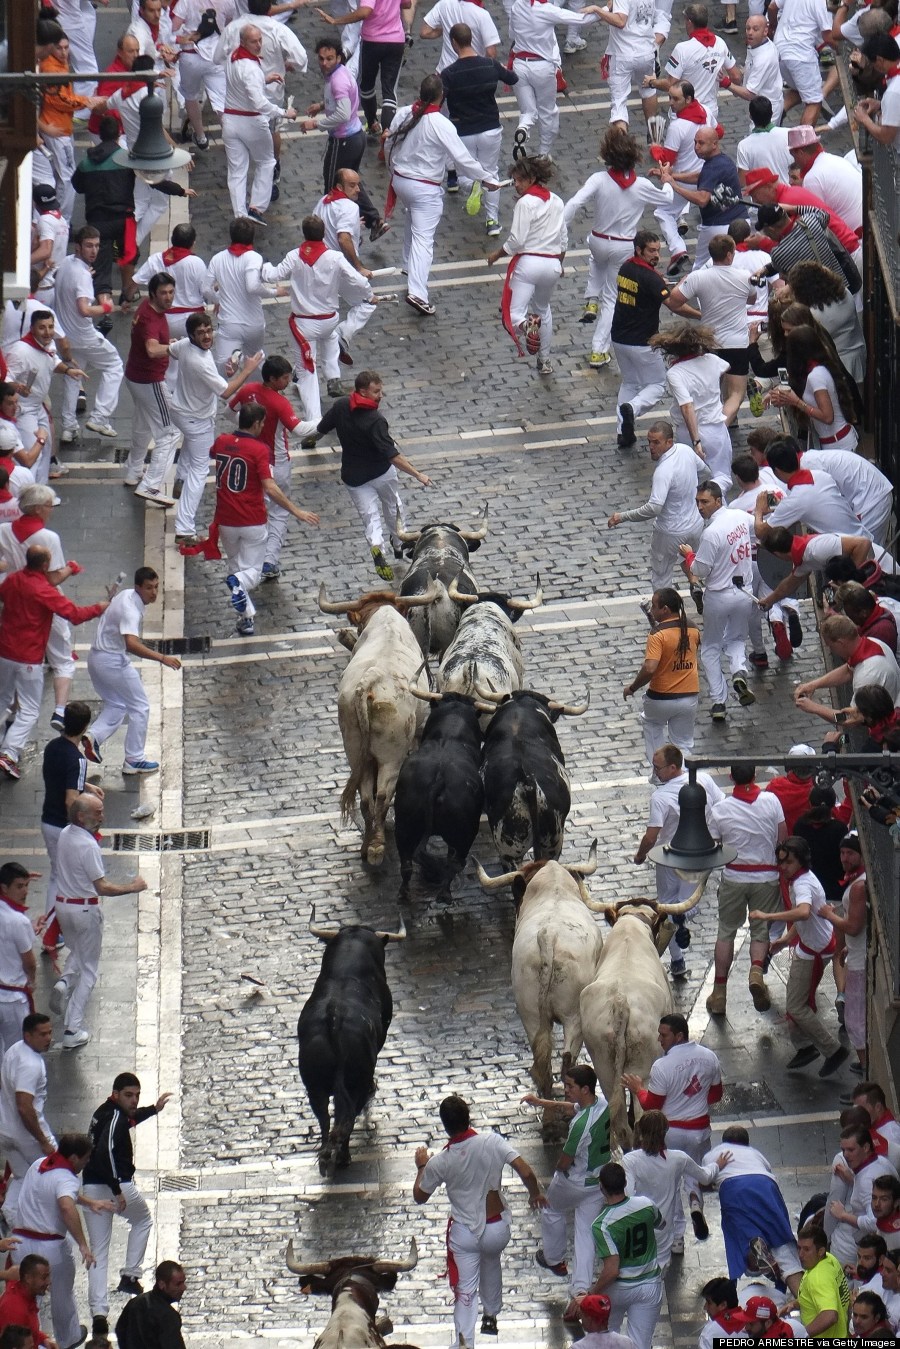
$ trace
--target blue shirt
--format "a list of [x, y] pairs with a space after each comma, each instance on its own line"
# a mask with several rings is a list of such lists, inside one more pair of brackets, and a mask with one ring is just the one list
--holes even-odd
[[[697, 183], [697, 190], [711, 192], [723, 185], [728, 187], [738, 198], [742, 195], [736, 165], [728, 156], [721, 152], [708, 160], [703, 162]], [[739, 202], [723, 210], [710, 201], [707, 205], [700, 207], [700, 223], [707, 226], [724, 224], [747, 216], [747, 208]]]

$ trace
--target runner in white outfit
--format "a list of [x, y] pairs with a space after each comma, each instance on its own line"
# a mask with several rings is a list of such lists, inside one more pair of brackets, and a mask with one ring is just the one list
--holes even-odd
[[275, 287], [264, 284], [261, 274], [264, 259], [254, 248], [254, 225], [246, 219], [234, 219], [230, 226], [231, 245], [211, 258], [206, 274], [203, 290], [205, 301], [218, 307], [218, 317], [213, 352], [217, 367], [223, 372], [232, 352], [238, 350], [244, 359], [264, 349], [266, 325], [262, 299], [275, 296]]
[[423, 39], [441, 38], [441, 51], [435, 68], [438, 75], [458, 58], [449, 36], [451, 28], [457, 24], [464, 24], [469, 27], [472, 34], [472, 46], [478, 55], [495, 56], [500, 43], [500, 36], [489, 11], [477, 0], [439, 0], [424, 17], [420, 34]]
[[631, 509], [613, 512], [607, 522], [609, 529], [625, 523], [653, 520], [650, 544], [650, 582], [653, 592], [672, 585], [673, 569], [679, 558], [680, 544], [685, 543], [696, 549], [703, 531], [703, 522], [696, 504], [698, 477], [707, 475], [704, 462], [688, 445], [675, 442], [673, 427], [669, 421], [657, 421], [648, 428], [647, 441], [654, 468], [649, 498], [641, 505]]
[[[725, 1151], [711, 1164], [701, 1165], [692, 1154], [671, 1144], [667, 1137], [668, 1119], [661, 1109], [645, 1110], [636, 1122], [634, 1132], [634, 1148], [623, 1156], [622, 1163], [627, 1177], [626, 1192], [629, 1196], [642, 1195], [653, 1202], [664, 1220], [657, 1234], [657, 1259], [663, 1274], [668, 1269], [676, 1240], [675, 1228], [678, 1214], [682, 1211], [681, 1191], [685, 1177], [704, 1187], [712, 1186], [723, 1164], [722, 1159], [732, 1155]], [[679, 1251], [683, 1251], [683, 1236], [679, 1244]]]
[[636, 175], [635, 168], [641, 157], [641, 150], [636, 139], [621, 127], [613, 126], [603, 136], [600, 146], [600, 156], [608, 168], [593, 174], [565, 205], [565, 220], [568, 227], [582, 207], [592, 204], [594, 217], [593, 227], [587, 239], [591, 257], [585, 291], [586, 302], [597, 299], [599, 308], [591, 342], [591, 362], [596, 354], [609, 359], [610, 335], [617, 290], [617, 278], [620, 265], [634, 253], [633, 241], [644, 211], [657, 209], [662, 203], [671, 203], [674, 194], [670, 186], [656, 187], [645, 177]]
[[669, 35], [671, 0], [658, 4], [653, 0], [612, 0], [610, 7], [598, 10], [598, 16], [610, 27], [605, 61], [610, 95], [610, 123], [629, 124], [627, 101], [634, 83], [639, 87], [645, 119], [655, 115], [657, 110], [657, 91], [644, 80], [655, 75], [657, 46]]
[[[228, 167], [228, 187], [234, 215], [239, 217], [262, 217], [271, 202], [275, 168], [275, 157], [270, 118], [296, 119], [296, 109], [284, 110], [267, 95], [268, 79], [261, 65], [262, 33], [258, 26], [248, 23], [240, 31], [240, 45], [231, 53], [226, 65], [226, 90], [222, 129]], [[253, 173], [248, 202], [248, 175], [252, 165]]]
[[44, 433], [45, 439], [42, 452], [33, 469], [35, 480], [40, 483], [48, 482], [52, 449], [52, 432], [48, 409], [53, 375], [57, 373], [68, 376], [77, 386], [84, 374], [76, 364], [61, 358], [55, 344], [55, 319], [51, 311], [38, 309], [31, 314], [29, 333], [11, 346], [6, 354], [9, 380], [28, 387], [28, 394], [19, 393], [16, 423], [20, 433], [32, 442], [37, 439], [39, 430]]
[[[5, 1052], [0, 1073], [0, 1142], [11, 1172], [3, 1204], [3, 1215], [9, 1227], [15, 1226], [18, 1196], [25, 1173], [35, 1160], [55, 1150], [56, 1140], [44, 1116], [47, 1092], [47, 1073], [44, 1059], [52, 1040], [52, 1024], [49, 1016], [41, 1013], [30, 1013], [24, 1018], [20, 1039]], [[28, 1126], [25, 1119], [27, 1114], [30, 1118]]]
[[[175, 280], [175, 300], [167, 312], [170, 335], [174, 341], [185, 336], [187, 318], [193, 313], [203, 313], [205, 308], [204, 291], [207, 273], [207, 263], [192, 251], [196, 238], [196, 231], [191, 224], [179, 224], [172, 231], [170, 247], [159, 253], [152, 254], [133, 275], [134, 283], [146, 286], [155, 274], [165, 271]], [[174, 384], [174, 371], [170, 368], [167, 374]]]
[[186, 111], [198, 149], [206, 148], [208, 141], [203, 129], [202, 102], [205, 93], [215, 114], [221, 117], [225, 104], [225, 62], [217, 58], [218, 38], [236, 16], [236, 0], [182, 0], [177, 11], [182, 24], [175, 39], [181, 52], [178, 66]]
[[407, 303], [423, 315], [431, 316], [436, 311], [429, 301], [428, 280], [433, 257], [435, 233], [443, 211], [443, 180], [448, 169], [455, 167], [472, 180], [482, 182], [490, 189], [499, 185], [490, 180], [487, 171], [469, 152], [449, 119], [440, 111], [444, 100], [444, 89], [439, 75], [429, 75], [421, 82], [418, 100], [412, 105], [397, 110], [387, 134], [385, 149], [391, 177], [384, 217], [389, 219], [397, 199], [403, 204], [406, 214], [401, 267], [408, 273]]
[[[651, 148], [651, 155], [659, 163], [668, 163], [673, 174], [679, 181], [695, 183], [703, 165], [694, 148], [694, 139], [698, 126], [716, 126], [716, 119], [696, 98], [693, 84], [688, 81], [676, 81], [668, 89], [670, 115], [663, 146]], [[691, 205], [678, 194], [674, 194], [671, 203], [661, 203], [655, 213], [671, 256], [670, 268], [676, 260], [682, 270], [689, 265], [688, 255], [678, 229], [679, 223]]]
[[9, 862], [0, 867], [0, 1062], [7, 1051], [22, 1040], [23, 1019], [33, 1011], [33, 991], [36, 974], [36, 962], [34, 952], [35, 931], [28, 916], [27, 901], [31, 873], [18, 862]]
[[[117, 404], [125, 368], [115, 348], [95, 328], [93, 319], [110, 313], [113, 307], [110, 301], [95, 302], [91, 269], [99, 252], [99, 233], [94, 227], [85, 225], [73, 236], [75, 252], [64, 259], [57, 271], [55, 296], [56, 310], [69, 342], [73, 358], [82, 370], [100, 373], [95, 391], [93, 411], [86, 424], [90, 428], [107, 427], [101, 434], [114, 434], [109, 425]], [[78, 387], [73, 379], [64, 386], [61, 415], [63, 425], [62, 442], [74, 440], [79, 433], [76, 411]]]
[[665, 330], [650, 339], [650, 345], [662, 350], [667, 359], [667, 385], [675, 400], [670, 410], [677, 440], [691, 445], [705, 459], [709, 477], [725, 491], [730, 487], [732, 480], [731, 470], [732, 448], [720, 394], [720, 379], [729, 369], [727, 362], [714, 354], [716, 343], [711, 328], [686, 324]]
[[[751, 519], [753, 574], [753, 595], [761, 601], [771, 595], [773, 588], [761, 574], [757, 559], [758, 548], [755, 531], [755, 510], [761, 492], [771, 492], [777, 501], [783, 494], [783, 487], [770, 469], [758, 466], [751, 455], [741, 455], [733, 461], [733, 471], [740, 492], [729, 503], [732, 509], [745, 510]], [[777, 655], [781, 661], [792, 658], [793, 648], [787, 625], [796, 634], [799, 618], [795, 601], [771, 603], [768, 614]], [[765, 608], [753, 604], [750, 615], [749, 634], [751, 647], [750, 662], [756, 668], [768, 668], [762, 625]]]
[[[335, 186], [318, 201], [314, 212], [325, 224], [324, 241], [328, 249], [342, 253], [349, 264], [365, 279], [370, 279], [372, 273], [364, 267], [359, 257], [362, 229], [362, 219], [358, 203], [360, 192], [360, 175], [351, 169], [339, 169], [335, 177]], [[375, 312], [375, 306], [366, 301], [351, 306], [346, 317], [337, 327], [336, 334], [339, 346], [346, 355], [352, 342]]]
[[515, 136], [517, 147], [522, 147], [536, 123], [539, 131], [539, 154], [549, 155], [559, 131], [559, 113], [556, 101], [558, 73], [561, 69], [561, 58], [555, 30], [555, 25], [564, 24], [570, 31], [597, 23], [598, 6], [588, 6], [580, 12], [563, 8], [547, 0], [537, 3], [527, 0], [515, 0], [509, 12], [509, 27], [513, 68], [518, 77], [515, 91], [519, 109], [519, 120]]

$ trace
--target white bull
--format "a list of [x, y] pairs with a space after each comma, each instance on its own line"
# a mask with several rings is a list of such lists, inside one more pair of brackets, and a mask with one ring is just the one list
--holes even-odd
[[698, 902], [708, 879], [705, 874], [693, 894], [679, 904], [662, 904], [649, 900], [625, 900], [611, 906], [588, 901], [591, 908], [605, 913], [614, 930], [606, 937], [595, 977], [581, 994], [580, 1009], [585, 1044], [611, 1110], [611, 1132], [614, 1145], [627, 1146], [631, 1140], [622, 1075], [630, 1072], [647, 1080], [652, 1062], [659, 1056], [658, 1030], [661, 1017], [673, 1011], [671, 988], [657, 947], [665, 950], [670, 932], [662, 931], [664, 918], [686, 912]]
[[517, 905], [516, 928], [512, 951], [512, 983], [516, 1007], [532, 1048], [533, 1060], [530, 1073], [540, 1096], [550, 1097], [553, 1078], [551, 1064], [554, 1023], [563, 1027], [562, 1074], [576, 1061], [583, 1044], [580, 998], [583, 990], [595, 978], [603, 945], [600, 928], [585, 906], [591, 904], [582, 878], [597, 869], [595, 840], [587, 864], [564, 866], [551, 860], [530, 863], [517, 870], [491, 879], [478, 864], [479, 882], [489, 892], [511, 884]]
[[349, 818], [358, 793], [364, 826], [361, 855], [372, 867], [383, 862], [385, 846], [384, 831], [386, 815], [394, 795], [400, 767], [413, 746], [426, 715], [426, 705], [412, 694], [411, 687], [428, 687], [420, 682], [421, 654], [417, 640], [403, 614], [410, 606], [432, 604], [434, 592], [398, 601], [390, 592], [368, 594], [354, 605], [329, 604], [322, 585], [318, 603], [325, 612], [346, 613], [361, 628], [338, 688], [338, 720], [350, 773], [341, 797], [343, 819]]

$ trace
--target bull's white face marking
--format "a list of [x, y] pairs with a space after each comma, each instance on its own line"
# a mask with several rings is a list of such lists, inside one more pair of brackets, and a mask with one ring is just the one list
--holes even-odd
[[337, 1304], [323, 1333], [315, 1342], [314, 1349], [380, 1349], [383, 1345], [383, 1341], [376, 1331], [373, 1323], [363, 1309], [355, 1302], [349, 1289], [344, 1289], [338, 1295]]

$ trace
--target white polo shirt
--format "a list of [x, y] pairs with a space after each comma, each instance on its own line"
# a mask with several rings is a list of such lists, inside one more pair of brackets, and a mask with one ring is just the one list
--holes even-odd
[[93, 341], [96, 331], [92, 319], [80, 313], [77, 302], [83, 298], [93, 305], [95, 301], [92, 271], [86, 262], [73, 253], [63, 259], [57, 270], [55, 282], [55, 310], [71, 343], [76, 346], [83, 340]]
[[792, 907], [802, 904], [810, 904], [810, 915], [807, 919], [794, 922], [794, 928], [800, 940], [794, 948], [794, 959], [812, 960], [816, 954], [825, 950], [829, 945], [833, 932], [832, 924], [820, 914], [827, 901], [823, 887], [816, 876], [807, 870], [794, 878], [789, 887]]
[[712, 45], [708, 46], [692, 37], [675, 44], [668, 58], [665, 69], [668, 77], [691, 83], [694, 87], [696, 100], [717, 115], [719, 87], [718, 80], [723, 69], [731, 70], [737, 62], [721, 37], [716, 37]]
[[[325, 226], [324, 242], [329, 249], [341, 252], [338, 236], [341, 233], [349, 234], [358, 254], [361, 240], [361, 219], [358, 203], [347, 197], [343, 197], [328, 201], [323, 196], [316, 205], [314, 213], [322, 219]], [[453, 0], [457, 3], [465, 3], [469, 0]]]
[[[0, 898], [0, 983], [24, 988], [26, 979], [21, 957], [32, 950], [35, 934], [26, 910]], [[0, 1002], [17, 1002], [23, 995], [11, 989], [0, 989]]]
[[747, 49], [746, 61], [741, 83], [756, 95], [768, 97], [772, 105], [774, 122], [779, 122], [783, 111], [783, 81], [777, 49], [771, 39], [766, 38], [759, 46]]
[[[758, 168], [767, 168], [776, 174], [782, 183], [787, 184], [790, 180], [789, 176], [793, 161], [788, 146], [788, 132], [786, 128], [774, 125], [766, 130], [756, 129], [738, 143], [735, 160], [738, 169], [745, 172]], [[775, 63], [778, 70], [777, 53]]]
[[716, 1099], [721, 1095], [722, 1075], [718, 1058], [713, 1051], [693, 1041], [673, 1045], [662, 1057], [655, 1060], [651, 1068], [646, 1090], [664, 1099], [663, 1109], [671, 1127], [693, 1127], [709, 1127], [709, 1094]]
[[429, 28], [441, 30], [441, 51], [436, 67], [438, 75], [458, 58], [450, 42], [449, 33], [453, 26], [460, 23], [466, 24], [472, 32], [472, 47], [476, 54], [484, 56], [488, 46], [500, 46], [500, 36], [489, 11], [476, 0], [440, 0], [425, 16], [423, 21]]
[[169, 343], [169, 353], [177, 362], [175, 390], [169, 401], [173, 410], [196, 420], [215, 422], [222, 392], [227, 388], [228, 382], [218, 371], [211, 350], [203, 350], [186, 337]]
[[502, 1169], [519, 1155], [518, 1150], [499, 1135], [493, 1132], [477, 1133], [470, 1137], [450, 1144], [430, 1158], [419, 1180], [420, 1188], [430, 1196], [442, 1183], [446, 1186], [452, 1219], [467, 1227], [475, 1236], [480, 1236], [486, 1226], [485, 1202], [488, 1191], [500, 1191], [503, 1208], [507, 1206], [501, 1190]]
[[[669, 843], [675, 832], [679, 817], [679, 795], [681, 788], [689, 783], [689, 773], [685, 771], [656, 788], [651, 797], [648, 820], [648, 828], [660, 828], [660, 833], [657, 840], [657, 845]], [[702, 770], [697, 773], [697, 782], [705, 788], [707, 795], [707, 824], [711, 823], [711, 811], [714, 804], [724, 799], [724, 794], [708, 773]]]
[[80, 1191], [81, 1185], [80, 1179], [67, 1166], [53, 1167], [43, 1172], [40, 1169], [47, 1159], [41, 1157], [30, 1166], [23, 1180], [16, 1211], [16, 1227], [46, 1234], [55, 1233], [64, 1237], [67, 1230], [58, 1202], [62, 1198], [67, 1197], [75, 1201]]
[[689, 301], [698, 301], [701, 309], [702, 323], [712, 328], [717, 346], [725, 349], [746, 348], [749, 340], [747, 308], [751, 295], [755, 298], [756, 288], [750, 285], [748, 272], [734, 265], [712, 265], [692, 272], [678, 283], [678, 288]]
[[752, 579], [752, 543], [748, 513], [723, 505], [707, 521], [691, 570], [704, 581], [707, 590], [733, 591], [733, 577], [740, 577], [748, 594]]
[[848, 536], [862, 535], [871, 538], [870, 532], [859, 519], [846, 497], [842, 494], [833, 477], [823, 470], [810, 471], [804, 467], [791, 475], [786, 484], [788, 490], [783, 498], [766, 518], [766, 523], [773, 527], [780, 525], [788, 527], [800, 521], [817, 533], [835, 533]]
[[722, 842], [738, 849], [735, 864], [753, 865], [757, 870], [745, 871], [734, 865], [725, 866], [722, 878], [740, 883], [763, 884], [777, 880], [779, 875], [775, 855], [779, 826], [784, 823], [784, 813], [780, 803], [773, 793], [761, 791], [753, 800], [744, 800], [731, 795], [712, 808], [712, 816], [716, 835]]
[[57, 846], [57, 895], [69, 898], [85, 898], [98, 895], [94, 881], [106, 875], [99, 844], [91, 833], [80, 825], [69, 824], [60, 833]]
[[18, 1141], [33, 1140], [32, 1135], [25, 1129], [16, 1106], [16, 1092], [30, 1095], [35, 1112], [45, 1136], [53, 1137], [43, 1118], [47, 1092], [47, 1076], [44, 1056], [30, 1047], [25, 1041], [21, 1039], [5, 1052], [0, 1070], [0, 1140], [7, 1140], [14, 1144]]
[[91, 649], [93, 651], [126, 656], [125, 634], [140, 637], [146, 605], [133, 587], [120, 591], [114, 596], [105, 612], [101, 616], [95, 634]]

